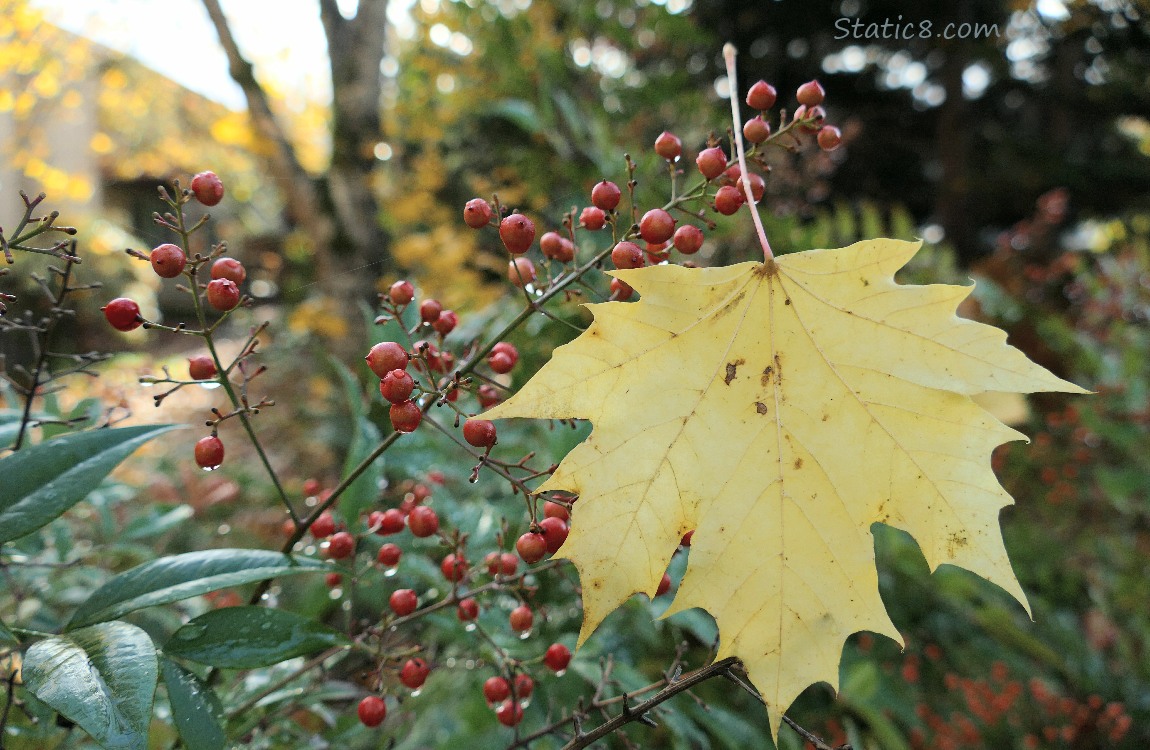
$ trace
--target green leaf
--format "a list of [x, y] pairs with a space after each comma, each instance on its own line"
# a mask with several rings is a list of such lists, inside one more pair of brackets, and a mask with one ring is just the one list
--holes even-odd
[[151, 539], [168, 531], [193, 517], [195, 511], [188, 505], [179, 505], [161, 513], [158, 509], [150, 509], [148, 515], [137, 518], [125, 527], [120, 535], [124, 540]]
[[45, 525], [85, 498], [115, 467], [142, 444], [175, 427], [170, 425], [148, 425], [136, 427], [96, 430], [71, 434], [21, 450], [0, 460], [0, 475], [5, 479], [0, 485], [0, 544], [19, 538]]
[[328, 571], [329, 567], [320, 561], [308, 558], [294, 558], [272, 550], [216, 549], [165, 557], [142, 564], [116, 576], [99, 588], [77, 609], [67, 628], [72, 629], [119, 617], [134, 610], [173, 602], [224, 588], [292, 574]]
[[222, 707], [214, 691], [194, 674], [168, 659], [162, 657], [160, 664], [176, 728], [180, 737], [189, 750], [218, 750], [226, 746], [226, 735], [221, 724], [223, 713]]
[[[331, 364], [341, 382], [352, 420], [353, 434], [343, 470], [345, 476], [377, 447], [382, 439], [379, 429], [368, 417], [368, 410], [358, 381], [350, 370], [340, 362], [332, 357]], [[361, 512], [372, 505], [378, 497], [380, 484], [383, 476], [383, 461], [381, 457], [370, 465], [368, 469], [347, 488], [340, 498], [340, 506], [347, 519], [357, 519]]]
[[0, 621], [0, 644], [10, 644], [17, 645], [19, 642], [15, 635]]
[[141, 629], [124, 622], [108, 622], [77, 630], [63, 636], [47, 638], [31, 646], [25, 656], [22, 673], [26, 687], [41, 700], [81, 727], [101, 745], [110, 750], [144, 750], [147, 746], [147, 736], [158, 672], [156, 651], [150, 637]]
[[175, 632], [164, 648], [165, 653], [215, 667], [246, 669], [269, 666], [294, 657], [314, 653], [329, 647], [347, 643], [346, 637], [325, 625], [291, 612], [254, 606], [241, 606], [210, 611], [192, 620]]
[[[14, 440], [20, 429], [21, 421], [23, 417], [23, 411], [15, 409], [0, 409], [0, 449], [11, 447]], [[46, 417], [43, 414], [35, 413], [30, 415], [32, 421]]]

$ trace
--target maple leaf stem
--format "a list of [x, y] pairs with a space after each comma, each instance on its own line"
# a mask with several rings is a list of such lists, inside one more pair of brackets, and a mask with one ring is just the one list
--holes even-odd
[[731, 105], [733, 130], [732, 137], [737, 154], [741, 178], [740, 180], [764, 255], [766, 260], [772, 260], [774, 256], [761, 221], [752, 192], [747, 169], [744, 142], [742, 136], [742, 126], [737, 95], [738, 90], [735, 65], [736, 49], [729, 41], [722, 49], [725, 62], [729, 88], [729, 98]]

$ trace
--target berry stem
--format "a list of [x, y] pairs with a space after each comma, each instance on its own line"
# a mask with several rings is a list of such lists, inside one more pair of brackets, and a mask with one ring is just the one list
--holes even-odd
[[774, 256], [761, 221], [752, 192], [747, 169], [738, 99], [735, 62], [736, 49], [732, 43], [726, 43], [723, 48], [723, 54], [726, 66], [732, 115], [733, 132], [732, 134], [737, 153], [741, 176], [740, 180], [764, 255], [766, 260], [772, 260]]

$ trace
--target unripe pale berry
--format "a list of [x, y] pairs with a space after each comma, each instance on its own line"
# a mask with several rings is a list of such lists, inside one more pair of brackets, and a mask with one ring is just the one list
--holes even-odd
[[192, 179], [190, 185], [191, 191], [198, 202], [209, 207], [217, 205], [223, 198], [225, 191], [223, 184], [219, 177], [213, 171], [206, 171], [196, 174]]
[[496, 444], [497, 432], [494, 423], [488, 420], [472, 418], [466, 420], [463, 426], [463, 435], [466, 442], [474, 447], [483, 448], [488, 448]]
[[704, 239], [704, 234], [702, 230], [695, 225], [685, 224], [677, 228], [673, 236], [673, 242], [676, 249], [681, 253], [687, 255], [691, 255], [697, 252], [702, 246]]
[[750, 87], [747, 94], [746, 99], [747, 104], [752, 108], [760, 111], [770, 109], [774, 104], [777, 98], [777, 92], [773, 86], [762, 80], [760, 80]]
[[398, 306], [405, 305], [411, 302], [414, 298], [414, 288], [412, 284], [405, 280], [400, 280], [393, 283], [390, 287], [388, 292], [388, 296], [391, 302]]
[[487, 225], [493, 217], [494, 213], [490, 205], [483, 198], [475, 198], [470, 200], [465, 204], [464, 211], [464, 220], [467, 225], [474, 229], [479, 229]]
[[436, 533], [439, 527], [439, 520], [435, 511], [431, 508], [427, 506], [418, 506], [412, 509], [407, 519], [408, 526], [414, 536], [422, 538], [429, 537]]
[[796, 92], [796, 98], [799, 104], [809, 107], [820, 105], [823, 101], [826, 93], [817, 80], [812, 80], [801, 85]]
[[483, 688], [484, 697], [489, 704], [497, 703], [505, 700], [510, 696], [511, 690], [510, 684], [504, 677], [498, 676], [489, 677], [484, 683]]
[[625, 282], [617, 278], [611, 278], [610, 287], [611, 299], [617, 301], [625, 301], [631, 298], [634, 292], [633, 288]]
[[464, 556], [452, 553], [446, 556], [441, 563], [441, 572], [448, 581], [457, 582], [461, 581], [466, 575], [469, 569], [469, 563]]
[[401, 559], [402, 551], [400, 547], [392, 543], [383, 544], [378, 552], [377, 559], [379, 563], [389, 567], [397, 565]]
[[418, 404], [410, 400], [390, 406], [389, 415], [393, 427], [397, 432], [404, 433], [414, 432], [418, 427], [422, 419], [422, 412]]
[[759, 116], [747, 120], [743, 127], [743, 134], [745, 139], [754, 144], [758, 144], [763, 142], [769, 138], [771, 132], [770, 125]]
[[620, 241], [611, 252], [611, 259], [616, 268], [625, 269], [641, 268], [644, 264], [644, 258], [643, 253], [639, 246], [629, 241]]
[[540, 248], [543, 255], [548, 258], [556, 260], [563, 263], [570, 262], [574, 257], [574, 245], [570, 240], [556, 232], [552, 231], [544, 234], [540, 240]]
[[497, 720], [506, 727], [513, 727], [519, 724], [523, 717], [523, 709], [519, 703], [508, 698], [502, 702], [495, 711]]
[[378, 727], [386, 717], [386, 705], [383, 699], [377, 696], [369, 696], [362, 699], [357, 708], [358, 717], [362, 724], [370, 728]]
[[242, 263], [236, 259], [228, 257], [223, 257], [215, 261], [212, 265], [210, 275], [212, 279], [224, 278], [230, 280], [238, 285], [244, 282], [246, 278], [246, 269]]
[[421, 321], [425, 323], [432, 323], [437, 320], [443, 309], [441, 303], [434, 299], [426, 299], [420, 304], [419, 309]]
[[615, 183], [604, 180], [596, 184], [593, 188], [591, 194], [592, 203], [597, 207], [605, 211], [610, 211], [615, 209], [618, 205], [621, 199], [621, 192], [619, 187]]
[[143, 321], [140, 315], [140, 308], [136, 302], [128, 298], [115, 298], [101, 308], [108, 322], [115, 329], [126, 332], [133, 330], [141, 326]]
[[640, 220], [640, 235], [645, 241], [656, 244], [666, 242], [672, 238], [676, 221], [667, 211], [657, 207], [646, 212]]
[[537, 562], [543, 558], [547, 551], [547, 544], [543, 535], [535, 532], [527, 532], [520, 536], [516, 543], [516, 549], [520, 556], [526, 563], [531, 564]]
[[225, 452], [223, 443], [217, 436], [211, 435], [201, 439], [195, 444], [194, 455], [197, 465], [206, 469], [214, 469], [222, 464]]
[[457, 608], [457, 618], [462, 622], [467, 622], [474, 621], [478, 616], [479, 607], [475, 599], [468, 597], [459, 602]]
[[725, 154], [720, 147], [711, 147], [700, 152], [696, 159], [697, 166], [701, 174], [708, 180], [716, 178], [726, 169], [727, 163], [727, 159]]
[[328, 557], [338, 560], [348, 558], [355, 552], [355, 538], [345, 530], [332, 535], [328, 543], [327, 552]]
[[389, 598], [389, 606], [394, 613], [398, 616], [405, 616], [415, 611], [417, 607], [417, 596], [413, 589], [399, 589], [392, 593]]
[[560, 672], [566, 669], [571, 659], [571, 653], [565, 645], [558, 643], [554, 643], [548, 648], [544, 656], [543, 661], [546, 666], [556, 672]]
[[525, 257], [517, 257], [509, 261], [507, 275], [510, 282], [518, 287], [524, 287], [529, 284], [533, 283], [536, 279], [536, 270], [531, 260]]
[[726, 185], [719, 188], [715, 196], [714, 203], [715, 210], [724, 215], [732, 215], [742, 206], [745, 201], [745, 197], [740, 189], [732, 185]]
[[451, 310], [443, 310], [432, 324], [432, 326], [441, 336], [445, 336], [455, 329], [458, 324], [459, 320], [458, 314]]
[[188, 359], [189, 367], [189, 376], [194, 380], [205, 380], [214, 377], [217, 373], [217, 369], [213, 360], [209, 355], [198, 355]]
[[313, 523], [310, 527], [310, 532], [314, 538], [319, 539], [325, 538], [333, 534], [335, 530], [335, 520], [330, 511], [324, 511]]
[[583, 209], [580, 215], [580, 225], [589, 230], [594, 231], [600, 230], [605, 226], [606, 218], [603, 210], [595, 206], [588, 206]]
[[408, 401], [414, 389], [414, 378], [404, 370], [396, 369], [388, 373], [385, 377], [381, 379], [379, 388], [382, 396], [392, 404], [400, 404]]
[[236, 284], [229, 279], [215, 279], [208, 283], [206, 291], [206, 297], [209, 304], [214, 308], [221, 311], [228, 311], [235, 308], [240, 300], [240, 293]]
[[406, 370], [409, 362], [409, 358], [407, 353], [400, 344], [393, 342], [381, 342], [372, 347], [365, 359], [369, 367], [376, 376], [382, 378], [395, 369]]
[[569, 528], [566, 522], [560, 519], [552, 517], [545, 517], [539, 524], [540, 529], [545, 541], [547, 552], [553, 554], [558, 551], [567, 538], [569, 533]]
[[400, 672], [400, 680], [407, 687], [414, 690], [420, 688], [424, 683], [431, 669], [424, 660], [419, 658], [412, 658], [406, 662]]
[[173, 278], [180, 275], [186, 266], [187, 259], [183, 250], [175, 244], [166, 243], [158, 246], [151, 251], [149, 258], [152, 267], [156, 274], [163, 278]]
[[840, 146], [842, 141], [841, 132], [838, 128], [832, 125], [824, 125], [819, 131], [817, 137], [818, 146], [825, 151], [832, 151], [836, 149]]
[[517, 632], [522, 632], [530, 630], [533, 624], [534, 615], [531, 609], [525, 605], [521, 605], [513, 609], [509, 616], [509, 624], [512, 629]]
[[657, 154], [668, 161], [673, 161], [679, 158], [682, 152], [682, 147], [681, 140], [676, 136], [668, 131], [664, 131], [655, 139], [654, 149]]
[[533, 222], [523, 214], [513, 213], [507, 217], [500, 223], [499, 232], [502, 241], [509, 252], [515, 255], [523, 254], [530, 248], [535, 236], [535, 228]]

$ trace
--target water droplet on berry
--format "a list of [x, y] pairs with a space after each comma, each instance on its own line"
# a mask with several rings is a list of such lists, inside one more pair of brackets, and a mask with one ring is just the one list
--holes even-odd
[[342, 589], [337, 587], [329, 591], [329, 598], [333, 600], [338, 600], [342, 595]]
[[397, 571], [396, 567], [392, 566], [385, 569], [383, 575], [388, 578], [396, 575]]
[[527, 630], [523, 631], [518, 634], [518, 638], [521, 640], [525, 640], [532, 635], [532, 628]]
[[142, 381], [138, 383], [142, 387], [148, 388], [152, 387], [156, 384], [155, 383], [148, 381]]
[[415, 689], [409, 694], [413, 698], [417, 697], [421, 694], [422, 690], [423, 689]]
[[206, 381], [199, 383], [200, 387], [206, 390], [212, 390], [220, 387], [219, 383], [215, 381]]
[[220, 467], [216, 466], [214, 467], [201, 467], [204, 472], [210, 472], [214, 471]]
[[567, 669], [563, 669], [555, 672], [555, 676], [558, 677], [562, 677], [567, 671]]
[[230, 533], [231, 529], [229, 524], [224, 523], [219, 525], [217, 532], [220, 535], [226, 535]]
[[464, 626], [465, 632], [472, 632], [477, 629], [477, 625], [473, 622], [469, 622]]

